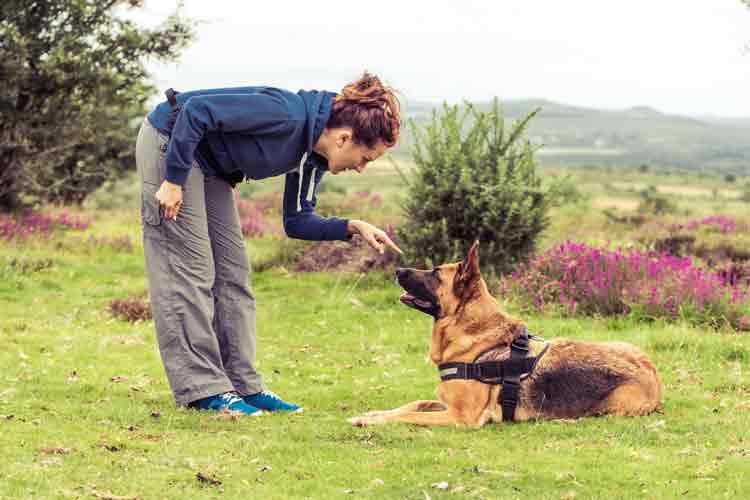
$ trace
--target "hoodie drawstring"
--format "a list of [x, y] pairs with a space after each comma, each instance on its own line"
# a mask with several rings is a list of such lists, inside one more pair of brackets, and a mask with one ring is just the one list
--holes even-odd
[[302, 189], [304, 169], [304, 165], [306, 161], [308, 156], [308, 152], [305, 152], [302, 157], [300, 161], [298, 169], [299, 169], [299, 180], [297, 198], [297, 212], [301, 212], [301, 203]]
[[308, 187], [307, 198], [306, 196], [307, 201], [312, 201], [313, 196], [314, 192], [315, 182], [315, 178], [317, 167], [314, 167], [311, 173], [310, 181], [308, 185]]

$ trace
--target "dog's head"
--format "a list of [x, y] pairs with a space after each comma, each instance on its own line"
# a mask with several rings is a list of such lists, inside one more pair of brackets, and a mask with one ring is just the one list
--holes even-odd
[[469, 302], [479, 295], [484, 284], [479, 267], [478, 240], [472, 246], [463, 262], [441, 265], [431, 270], [422, 270], [403, 268], [396, 268], [396, 274], [398, 282], [405, 291], [400, 298], [401, 302], [420, 311], [431, 315], [437, 319], [454, 314]]

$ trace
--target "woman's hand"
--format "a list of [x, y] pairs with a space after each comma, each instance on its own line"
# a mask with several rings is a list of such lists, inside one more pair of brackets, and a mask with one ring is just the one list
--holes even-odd
[[359, 234], [369, 245], [380, 253], [384, 253], [385, 246], [387, 246], [400, 255], [403, 253], [399, 247], [392, 241], [384, 231], [366, 222], [358, 220], [349, 220], [347, 227], [348, 232], [351, 234]]
[[155, 197], [159, 202], [160, 206], [164, 208], [164, 216], [166, 220], [175, 219], [182, 203], [182, 187], [165, 180], [161, 185], [155, 195]]

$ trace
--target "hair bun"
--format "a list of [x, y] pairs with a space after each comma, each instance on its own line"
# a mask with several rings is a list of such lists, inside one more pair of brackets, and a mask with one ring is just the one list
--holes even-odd
[[371, 147], [379, 138], [390, 147], [397, 141], [400, 129], [400, 105], [394, 89], [383, 84], [377, 76], [365, 71], [361, 77], [345, 86], [335, 98], [332, 113], [332, 117], [329, 121], [329, 126], [348, 126], [352, 127], [356, 139]]

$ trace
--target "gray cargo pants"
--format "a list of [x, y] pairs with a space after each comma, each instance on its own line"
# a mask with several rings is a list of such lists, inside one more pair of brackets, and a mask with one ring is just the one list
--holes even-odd
[[241, 395], [253, 394], [264, 389], [261, 377], [253, 367], [256, 352], [255, 325], [255, 301], [250, 288], [250, 270], [237, 210], [231, 186], [218, 177], [205, 176], [195, 162], [183, 189], [183, 202], [176, 220], [164, 220], [155, 195], [165, 177], [165, 154], [168, 138], [158, 131], [145, 119], [139, 131], [136, 147], [136, 161], [141, 183], [143, 240], [151, 303], [162, 361], [177, 405], [186, 405], [192, 401], [227, 391], [236, 391]]

